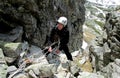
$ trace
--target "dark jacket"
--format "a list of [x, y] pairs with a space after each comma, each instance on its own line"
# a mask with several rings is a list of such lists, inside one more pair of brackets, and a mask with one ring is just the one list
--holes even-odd
[[[68, 27], [64, 27], [61, 31], [60, 29], [59, 31], [57, 27], [55, 27], [51, 30], [50, 37], [48, 36], [47, 35], [45, 43], [53, 43], [57, 41], [60, 41], [59, 48], [59, 50], [63, 50], [67, 57], [67, 59], [73, 61], [73, 59], [71, 53], [69, 51], [67, 44], [69, 40], [69, 32], [67, 28]], [[53, 48], [57, 45], [59, 44], [55, 44], [54, 46], [50, 46]], [[49, 50], [47, 50], [44, 52], [48, 51]], [[50, 52], [48, 52], [47, 56], [49, 53]]]
[[51, 31], [50, 36], [50, 40], [52, 43], [56, 41], [60, 40], [59, 50], [62, 50], [64, 46], [67, 46], [67, 44], [69, 41], [69, 32], [67, 28], [68, 27], [64, 27], [61, 31], [60, 29], [59, 31], [57, 27], [54, 27]]

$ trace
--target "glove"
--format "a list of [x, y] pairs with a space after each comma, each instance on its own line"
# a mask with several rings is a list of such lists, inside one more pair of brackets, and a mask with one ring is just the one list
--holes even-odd
[[48, 52], [52, 52], [52, 47], [49, 47]]

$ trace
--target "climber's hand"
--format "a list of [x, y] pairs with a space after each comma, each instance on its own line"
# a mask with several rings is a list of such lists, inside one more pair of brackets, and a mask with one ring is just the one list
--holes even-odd
[[59, 48], [57, 51], [56, 49], [56, 53], [59, 54], [60, 52]]
[[48, 52], [52, 52], [52, 47], [49, 47]]

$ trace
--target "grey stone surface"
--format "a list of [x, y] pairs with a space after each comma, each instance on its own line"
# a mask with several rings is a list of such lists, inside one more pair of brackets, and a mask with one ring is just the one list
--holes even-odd
[[57, 67], [53, 64], [44, 64], [39, 63], [31, 65], [24, 70], [27, 72], [29, 72], [31, 70], [37, 75], [45, 77], [52, 77], [57, 71]]
[[85, 72], [81, 72], [83, 73], [79, 73], [81, 74], [77, 77], [80, 78], [104, 78], [104, 76], [94, 73]]
[[8, 67], [6, 63], [4, 55], [2, 49], [0, 47], [0, 78], [6, 78], [7, 71], [7, 67]]
[[[119, 32], [120, 32], [119, 30], [120, 28], [119, 24], [120, 26], [120, 20], [119, 22], [120, 17], [118, 17], [117, 13], [108, 13], [107, 15], [106, 13], [106, 18], [105, 25], [103, 31], [102, 36], [97, 37], [96, 42], [97, 42], [97, 46], [95, 43], [90, 46], [89, 49], [91, 55], [93, 59], [92, 61], [93, 63], [93, 67], [95, 67], [95, 70], [100, 71], [102, 70], [105, 77], [106, 78], [119, 78], [118, 71], [119, 70], [119, 66], [116, 65], [119, 65], [119, 60], [117, 59], [120, 59], [120, 36]], [[101, 69], [104, 69], [104, 72], [103, 70]], [[103, 67], [106, 66], [108, 67]], [[114, 62], [115, 60], [115, 64]], [[111, 63], [112, 62], [114, 63]]]
[[22, 43], [18, 43], [6, 42], [0, 41], [0, 47], [3, 49], [4, 53], [7, 57], [16, 58], [18, 57], [21, 52], [22, 47]]
[[0, 40], [6, 41], [10, 41], [8, 42], [13, 41], [18, 42], [22, 41], [23, 27], [19, 26], [15, 28], [9, 32], [4, 34], [0, 33]]
[[116, 60], [118, 64], [119, 62], [120, 64], [120, 59], [116, 59], [115, 62], [111, 63], [110, 63], [105, 67], [103, 68], [101, 72], [102, 72], [102, 73], [105, 77], [106, 78], [119, 78], [120, 76], [120, 70], [119, 72], [120, 68], [120, 65], [116, 64]]

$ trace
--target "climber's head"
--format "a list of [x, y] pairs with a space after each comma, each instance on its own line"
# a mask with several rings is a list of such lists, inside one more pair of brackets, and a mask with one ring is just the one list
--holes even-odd
[[62, 30], [67, 24], [67, 18], [62, 16], [63, 17], [61, 17], [57, 20], [58, 24], [57, 26], [59, 30]]

